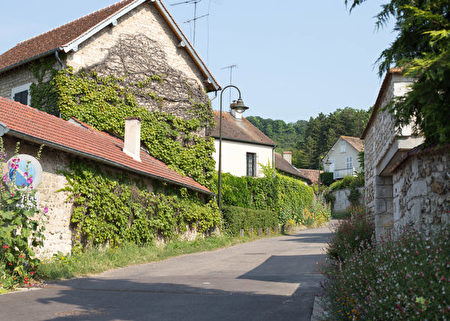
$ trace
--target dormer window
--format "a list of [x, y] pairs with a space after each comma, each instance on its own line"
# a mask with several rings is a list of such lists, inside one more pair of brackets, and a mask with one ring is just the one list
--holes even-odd
[[25, 105], [30, 105], [31, 102], [30, 87], [32, 83], [28, 83], [11, 89], [11, 99], [17, 102], [21, 103]]

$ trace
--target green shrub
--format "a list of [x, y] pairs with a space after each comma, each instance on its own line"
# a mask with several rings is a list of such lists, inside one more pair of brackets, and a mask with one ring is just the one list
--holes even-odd
[[320, 182], [322, 182], [322, 184], [326, 186], [330, 186], [334, 181], [333, 174], [332, 172], [322, 172], [324, 173], [320, 173]]
[[327, 252], [328, 259], [344, 262], [349, 258], [361, 251], [372, 243], [374, 235], [374, 225], [367, 220], [365, 216], [355, 215], [349, 219], [341, 221], [336, 227], [333, 236], [328, 245]]
[[233, 206], [224, 206], [223, 209], [224, 226], [226, 231], [233, 235], [237, 235], [241, 229], [248, 231], [250, 227], [254, 229], [261, 228], [273, 228], [278, 226], [278, 219], [276, 214], [270, 211], [266, 210], [253, 210], [251, 209]]
[[298, 223], [303, 223], [303, 209], [311, 205], [314, 198], [314, 194], [312, 188], [300, 181], [293, 178], [280, 175], [269, 175], [263, 178], [243, 177], [237, 177], [227, 173], [222, 174], [222, 199], [224, 205], [233, 206], [261, 210], [267, 210], [277, 213], [278, 219], [281, 224], [285, 222], [289, 219], [293, 219]]
[[[17, 188], [14, 182], [19, 168], [20, 160], [17, 156], [14, 156], [7, 173], [3, 173], [3, 163], [6, 162], [7, 156], [3, 147], [3, 142], [0, 136], [0, 253], [0, 288], [10, 289], [22, 284], [31, 285], [33, 276], [40, 262], [35, 256], [33, 248], [41, 247], [44, 239], [43, 232], [44, 230], [42, 222], [48, 209], [44, 208], [44, 213], [40, 213], [36, 198], [36, 190], [32, 190], [33, 177], [28, 175], [28, 164], [23, 175], [28, 179], [21, 189]], [[15, 155], [17, 155], [19, 150], [19, 143], [16, 148]], [[13, 174], [12, 179], [8, 179], [9, 174]]]
[[342, 179], [337, 181], [330, 185], [330, 189], [331, 193], [332, 191], [344, 189], [349, 188], [355, 188], [364, 187], [364, 177], [363, 175], [359, 175], [355, 176], [347, 175], [342, 178]]
[[387, 241], [369, 247], [347, 258], [344, 265], [332, 260], [323, 272], [328, 279], [324, 285], [327, 305], [326, 309], [329, 315], [328, 320], [421, 320], [448, 320], [449, 312], [449, 298], [450, 284], [448, 280], [449, 265], [448, 258], [450, 251], [450, 234], [448, 228], [429, 237], [413, 231], [407, 232], [397, 241]]

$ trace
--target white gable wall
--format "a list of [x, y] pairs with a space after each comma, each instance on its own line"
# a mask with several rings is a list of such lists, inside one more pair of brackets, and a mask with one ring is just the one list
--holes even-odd
[[[222, 173], [229, 173], [235, 176], [247, 176], [247, 153], [256, 153], [256, 177], [264, 177], [261, 164], [272, 166], [273, 156], [273, 147], [265, 145], [261, 145], [227, 140], [222, 140]], [[219, 159], [218, 155], [219, 151], [219, 140], [215, 138], [215, 147], [216, 151], [213, 155], [213, 157], [216, 162], [216, 170], [218, 170], [218, 165]]]
[[[361, 169], [359, 162], [358, 154], [359, 152], [351, 145], [346, 141], [341, 138], [340, 137], [332, 148], [328, 153], [324, 159], [324, 163], [331, 162], [333, 159], [333, 165], [324, 165], [325, 171], [330, 171], [334, 173], [335, 178], [341, 178], [347, 175], [353, 175], [355, 172], [359, 172]], [[352, 167], [348, 170], [347, 163], [347, 158], [352, 156]], [[345, 145], [345, 152], [341, 152], [341, 145], [343, 142]]]

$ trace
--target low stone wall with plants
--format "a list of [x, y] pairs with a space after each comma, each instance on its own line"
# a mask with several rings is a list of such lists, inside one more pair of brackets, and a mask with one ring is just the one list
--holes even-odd
[[335, 182], [331, 184], [325, 196], [326, 200], [331, 203], [333, 212], [338, 213], [349, 211], [350, 208], [361, 207], [364, 203], [364, 176], [360, 175], [355, 177], [353, 176], [346, 176], [342, 179]]

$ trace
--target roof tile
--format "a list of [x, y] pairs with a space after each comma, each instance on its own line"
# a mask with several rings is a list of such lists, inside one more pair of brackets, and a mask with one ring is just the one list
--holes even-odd
[[167, 165], [151, 156], [141, 149], [141, 162], [135, 160], [123, 152], [123, 141], [103, 132], [98, 131], [87, 125], [83, 127], [33, 108], [5, 98], [0, 97], [0, 122], [4, 123], [10, 130], [11, 135], [19, 134], [49, 145], [53, 148], [60, 149], [77, 154], [81, 154], [88, 158], [93, 158], [97, 161], [105, 163], [147, 176], [190, 188], [201, 192], [211, 194], [210, 190], [192, 179], [181, 175], [167, 166]]

